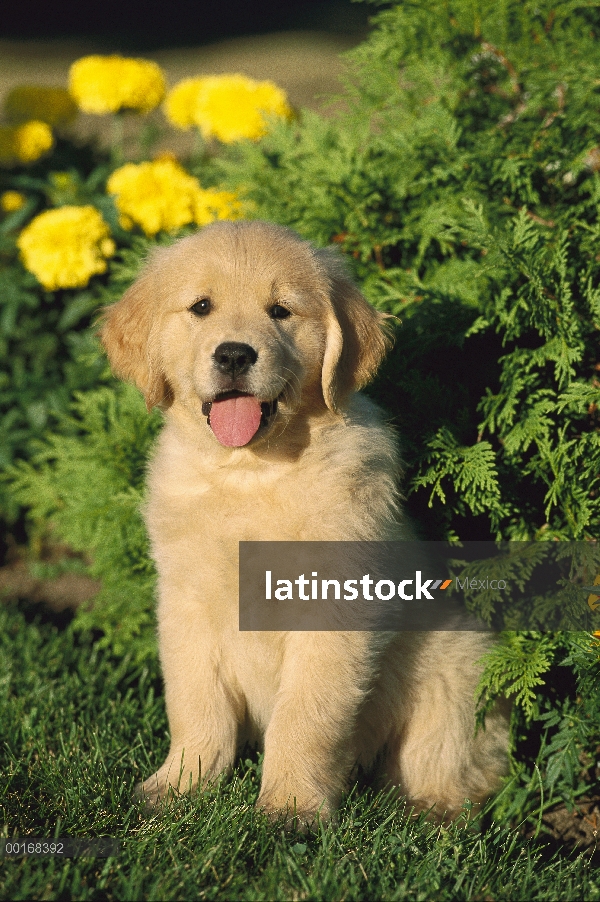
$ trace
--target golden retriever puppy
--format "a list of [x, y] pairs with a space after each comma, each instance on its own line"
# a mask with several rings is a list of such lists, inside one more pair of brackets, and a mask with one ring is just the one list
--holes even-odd
[[384, 316], [369, 305], [346, 274], [341, 258], [326, 250], [317, 250], [286, 228], [262, 222], [218, 222], [153, 254], [139, 278], [119, 302], [106, 310], [101, 335], [115, 373], [139, 386], [149, 407], [160, 405], [166, 421], [149, 469], [149, 498], [144, 515], [159, 576], [158, 630], [171, 744], [165, 763], [141, 787], [151, 801], [164, 796], [170, 787], [191, 788], [232, 769], [239, 747], [247, 740], [265, 748], [259, 807], [274, 817], [287, 810], [306, 823], [334, 811], [355, 765], [376, 771], [381, 782], [396, 784], [418, 809], [432, 808], [441, 816], [457, 813], [466, 798], [481, 802], [495, 789], [505, 768], [508, 725], [499, 711], [490, 716], [485, 730], [475, 731], [475, 691], [480, 672], [475, 663], [487, 647], [482, 634], [463, 632], [241, 632], [238, 623], [238, 543], [242, 540], [393, 540], [411, 537], [399, 506], [397, 440], [375, 404], [356, 392], [374, 373], [387, 350]]

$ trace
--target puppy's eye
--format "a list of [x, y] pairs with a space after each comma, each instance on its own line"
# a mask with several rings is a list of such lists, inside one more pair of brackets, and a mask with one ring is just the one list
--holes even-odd
[[269, 316], [273, 319], [285, 319], [291, 316], [291, 312], [286, 308], [279, 304], [274, 304], [268, 311]]
[[204, 298], [200, 298], [189, 308], [191, 312], [198, 316], [204, 316], [208, 314], [212, 308], [211, 299], [206, 297]]

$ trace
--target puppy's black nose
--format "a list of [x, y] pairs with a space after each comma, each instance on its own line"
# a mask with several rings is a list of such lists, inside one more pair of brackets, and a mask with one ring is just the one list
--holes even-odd
[[233, 378], [244, 375], [257, 360], [258, 354], [252, 347], [247, 344], [235, 342], [224, 342], [218, 346], [213, 355], [217, 369], [224, 374], [229, 375]]

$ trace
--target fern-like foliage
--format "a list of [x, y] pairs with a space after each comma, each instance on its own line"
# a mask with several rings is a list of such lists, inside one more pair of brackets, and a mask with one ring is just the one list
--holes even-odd
[[505, 1], [502, 6], [431, 0], [422, 4], [397, 3], [377, 15], [372, 37], [349, 55], [344, 111], [326, 120], [312, 114], [274, 130], [261, 144], [242, 148], [220, 167], [231, 184], [246, 191], [258, 216], [286, 223], [319, 244], [336, 242], [349, 256], [367, 295], [375, 304], [401, 317], [395, 356], [387, 363], [376, 391], [407, 434], [406, 453], [413, 510], [431, 535], [582, 538], [596, 536], [600, 529], [598, 422], [599, 239], [597, 149], [600, 144], [600, 102], [595, 83], [600, 17], [595, 4]]
[[489, 709], [490, 704], [501, 694], [513, 699], [516, 705], [521, 707], [527, 719], [539, 714], [537, 688], [544, 684], [543, 676], [550, 669], [558, 643], [553, 634], [541, 634], [504, 632], [501, 639], [487, 658], [485, 672], [480, 683], [479, 690], [484, 710]]
[[28, 508], [33, 530], [46, 531], [51, 523], [54, 535], [87, 558], [89, 575], [101, 579], [102, 587], [92, 606], [79, 612], [74, 624], [78, 629], [100, 628], [104, 634], [102, 644], [111, 644], [117, 653], [122, 653], [133, 645], [138, 655], [153, 653], [153, 594], [155, 575], [140, 510], [143, 501], [146, 461], [162, 420], [158, 413], [148, 416], [144, 403], [137, 390], [128, 385], [114, 389], [108, 387], [77, 396], [71, 413], [62, 415], [57, 430], [40, 443], [29, 461], [19, 461], [9, 472], [15, 499]]
[[508, 785], [511, 791], [501, 793], [494, 807], [496, 816], [522, 820], [528, 816], [537, 818], [540, 813], [540, 786], [546, 808], [562, 800], [571, 810], [580, 797], [595, 797], [598, 784], [596, 751], [600, 743], [600, 703], [597, 688], [600, 677], [600, 644], [587, 635], [569, 632], [544, 634], [527, 632], [503, 634], [502, 639], [486, 657], [486, 666], [480, 685], [480, 724], [485, 722], [485, 714], [498, 697], [504, 695], [513, 701], [511, 724], [511, 773]]
[[452, 486], [460, 506], [459, 510], [469, 509], [474, 514], [486, 512], [491, 513], [497, 523], [502, 513], [501, 498], [494, 450], [489, 442], [482, 442], [469, 446], [460, 446], [448, 427], [441, 427], [436, 434], [428, 443], [428, 449], [423, 461], [423, 472], [414, 479], [413, 486], [415, 490], [429, 485], [433, 486], [429, 501], [431, 507], [437, 494], [442, 504], [446, 504], [446, 495], [443, 488], [443, 481], [447, 480]]

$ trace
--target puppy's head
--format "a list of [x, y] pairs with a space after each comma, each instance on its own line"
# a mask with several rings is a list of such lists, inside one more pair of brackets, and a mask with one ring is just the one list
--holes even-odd
[[115, 373], [135, 383], [144, 394], [148, 408], [157, 405], [167, 408], [175, 400], [209, 425], [217, 440], [230, 447], [254, 443], [269, 434], [275, 423], [287, 421], [302, 408], [340, 410], [351, 393], [371, 379], [389, 345], [383, 327], [385, 316], [371, 308], [346, 274], [341, 258], [329, 250], [317, 250], [286, 228], [262, 222], [218, 222], [168, 248], [156, 249], [138, 279], [119, 302], [105, 310], [100, 334]]

